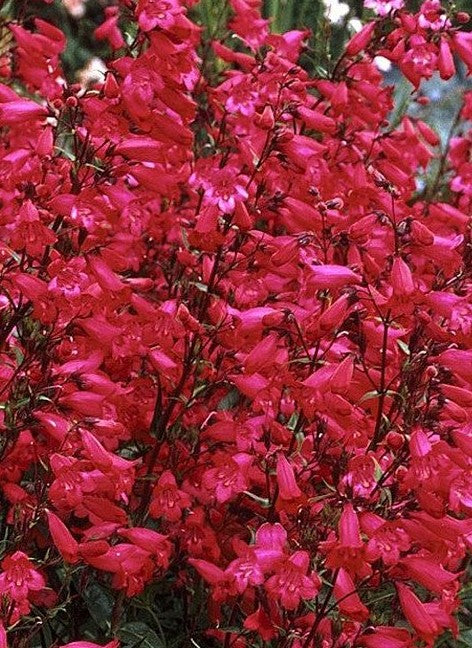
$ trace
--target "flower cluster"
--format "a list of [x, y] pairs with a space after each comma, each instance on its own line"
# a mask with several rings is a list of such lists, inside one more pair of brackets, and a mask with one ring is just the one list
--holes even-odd
[[[366, 2], [378, 15], [351, 39], [336, 66], [323, 77], [312, 78], [298, 63], [307, 35], [304, 30], [272, 35], [257, 0], [222, 1], [221, 27], [206, 42], [191, 0], [124, 0], [109, 10], [97, 33], [113, 51], [102, 79], [89, 87], [67, 84], [59, 64], [66, 40], [60, 31], [42, 20], [9, 26], [15, 40], [0, 88], [0, 487], [5, 503], [0, 571], [0, 646], [33, 646], [41, 627], [31, 615], [32, 608], [52, 624], [79, 601], [86, 582], [95, 582], [115, 593], [108, 648], [116, 648], [126, 603], [172, 583], [172, 598], [182, 602], [185, 645], [270, 646], [281, 648], [403, 648], [432, 645], [443, 632], [458, 633], [459, 594], [472, 534], [472, 346], [471, 133], [463, 129], [442, 152], [438, 135], [424, 122], [406, 114], [390, 125], [394, 94], [373, 62], [379, 54], [400, 67], [421, 102], [420, 83], [437, 72], [444, 80], [455, 74], [454, 56], [472, 72], [472, 34], [460, 30], [467, 16], [452, 13], [437, 0], [426, 0], [415, 15], [399, 2]], [[59, 628], [56, 645], [78, 648], [97, 646]], [[472, 99], [468, 93], [458, 122], [472, 119]], [[193, 603], [197, 592], [206, 597], [206, 617]], [[433, 174], [423, 190], [416, 178]]]

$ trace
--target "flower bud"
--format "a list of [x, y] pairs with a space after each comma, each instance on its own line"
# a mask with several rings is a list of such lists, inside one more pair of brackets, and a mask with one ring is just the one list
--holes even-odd
[[460, 11], [455, 14], [455, 18], [459, 24], [467, 24], [470, 20], [470, 14], [464, 11]]
[[376, 22], [375, 21], [368, 23], [357, 33], [351, 38], [346, 47], [346, 54], [351, 57], [356, 55], [366, 48], [366, 46], [370, 43], [374, 30], [376, 26]]
[[404, 441], [404, 437], [399, 433], [394, 431], [390, 431], [387, 435], [385, 439], [387, 446], [393, 450], [398, 450], [403, 445]]

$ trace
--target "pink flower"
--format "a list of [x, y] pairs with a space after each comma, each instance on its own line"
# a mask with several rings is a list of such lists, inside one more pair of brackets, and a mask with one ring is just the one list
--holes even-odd
[[302, 492], [296, 482], [293, 468], [285, 456], [281, 453], [278, 458], [277, 463], [277, 482], [279, 489], [279, 495], [282, 500], [289, 500], [301, 498]]
[[401, 606], [405, 616], [418, 635], [431, 647], [440, 632], [440, 627], [432, 615], [428, 612], [426, 607], [413, 592], [412, 590], [402, 583], [397, 583], [396, 585]]
[[48, 110], [35, 102], [25, 99], [18, 98], [17, 100], [9, 101], [0, 104], [0, 126], [17, 126], [29, 121], [44, 118], [48, 115]]
[[152, 30], [157, 27], [164, 29], [171, 30], [175, 22], [176, 17], [182, 11], [177, 0], [139, 0], [136, 10], [138, 18], [138, 23], [141, 29], [146, 32]]
[[204, 203], [216, 207], [224, 213], [230, 213], [234, 211], [236, 204], [248, 198], [248, 194], [245, 186], [246, 180], [233, 166], [227, 165], [220, 169], [211, 167], [207, 164], [207, 168], [195, 173], [190, 177], [190, 181], [196, 189], [200, 189], [204, 191]]
[[418, 21], [419, 26], [425, 29], [430, 29], [434, 31], [438, 31], [450, 27], [451, 23], [447, 16], [446, 12], [442, 6], [440, 0], [426, 0], [421, 6]]
[[399, 10], [403, 8], [405, 4], [405, 0], [364, 0], [364, 7], [371, 9], [379, 16], [383, 17], [394, 11]]
[[330, 568], [345, 568], [350, 574], [365, 577], [371, 573], [370, 565], [366, 561], [366, 548], [361, 538], [358, 518], [351, 504], [349, 503], [345, 505], [338, 524], [338, 534], [339, 538], [334, 547], [329, 551], [326, 563]]
[[305, 551], [297, 551], [291, 556], [279, 561], [276, 569], [276, 573], [267, 580], [265, 584], [265, 588], [270, 598], [279, 601], [282, 606], [287, 610], [292, 610], [296, 609], [302, 600], [311, 600], [317, 595], [321, 582], [317, 575], [313, 572], [307, 575], [309, 564], [309, 554]]
[[183, 509], [191, 506], [191, 500], [188, 494], [178, 488], [175, 478], [171, 471], [168, 470], [163, 472], [153, 490], [152, 499], [149, 509], [150, 514], [154, 517], [163, 517], [172, 522], [176, 522], [181, 518]]
[[0, 594], [6, 597], [14, 604], [14, 609], [11, 620], [13, 622], [18, 619], [21, 615], [26, 614], [30, 611], [30, 605], [29, 596], [44, 589], [46, 584], [43, 576], [35, 569], [28, 556], [24, 553], [20, 551], [16, 552], [4, 558], [1, 563], [2, 572], [0, 574]]
[[215, 494], [217, 502], [222, 503], [227, 501], [237, 494], [246, 490], [248, 484], [247, 479], [247, 472], [252, 461], [252, 457], [245, 453], [238, 453], [229, 458], [223, 454], [217, 455], [215, 459], [216, 467], [205, 471], [202, 481], [204, 487]]
[[354, 583], [348, 572], [344, 569], [340, 567], [335, 583], [333, 593], [337, 601], [339, 611], [350, 618], [357, 621], [365, 621], [369, 616], [369, 610], [362, 602], [358, 594]]

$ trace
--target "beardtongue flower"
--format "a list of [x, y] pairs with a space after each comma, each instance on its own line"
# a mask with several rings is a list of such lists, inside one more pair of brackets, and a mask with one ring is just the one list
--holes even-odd
[[350, 56], [355, 56], [364, 49], [369, 43], [371, 39], [376, 26], [376, 22], [370, 22], [363, 26], [363, 28], [352, 37], [346, 46], [346, 53]]
[[285, 547], [287, 540], [287, 533], [284, 528], [280, 523], [273, 524], [265, 523], [258, 528], [256, 534], [255, 551], [259, 564], [266, 570], [271, 570], [285, 554]]
[[277, 461], [277, 481], [279, 489], [279, 496], [284, 500], [298, 499], [303, 494], [297, 484], [293, 469], [286, 457], [282, 454], [280, 454]]
[[344, 615], [351, 619], [359, 621], [365, 621], [369, 615], [369, 610], [362, 602], [359, 596], [355, 584], [346, 569], [340, 568], [337, 575], [333, 591], [340, 612]]
[[309, 566], [309, 556], [307, 552], [303, 551], [299, 551], [279, 562], [277, 572], [267, 580], [264, 586], [270, 599], [281, 601], [280, 604], [287, 610], [293, 610], [297, 608], [301, 600], [310, 600], [314, 598], [318, 592], [321, 582], [318, 576], [313, 573], [307, 574]]
[[345, 506], [341, 515], [338, 526], [338, 540], [328, 554], [326, 564], [333, 568], [338, 568], [343, 567], [348, 573], [362, 577], [370, 575], [371, 571], [370, 566], [366, 560], [366, 548], [361, 538], [358, 518], [352, 506], [349, 502]]
[[378, 15], [382, 17], [387, 16], [391, 12], [397, 10], [401, 10], [405, 5], [405, 0], [364, 0], [364, 7], [372, 10]]
[[377, 626], [368, 635], [367, 633], [362, 636], [362, 642], [366, 648], [409, 648], [412, 644], [412, 638], [407, 629], [385, 626]]
[[79, 546], [77, 542], [73, 537], [68, 529], [61, 519], [51, 511], [47, 511], [47, 515], [49, 528], [54, 544], [66, 562], [75, 563], [78, 561], [78, 552]]
[[440, 631], [440, 627], [431, 614], [429, 614], [426, 607], [418, 598], [411, 589], [402, 583], [397, 583], [396, 586], [401, 607], [405, 616], [413, 628], [424, 641], [431, 647]]
[[393, 262], [391, 280], [394, 294], [396, 297], [405, 298], [410, 297], [413, 293], [415, 289], [411, 271], [410, 269], [403, 259], [396, 256]]
[[253, 613], [246, 617], [244, 622], [244, 626], [247, 630], [256, 631], [263, 641], [269, 641], [277, 636], [277, 632], [268, 615], [260, 606], [254, 613]]
[[9, 101], [0, 104], [0, 126], [19, 126], [32, 120], [43, 119], [48, 116], [48, 110], [44, 107], [32, 101], [18, 98], [17, 100]]
[[[463, 16], [428, 0], [412, 14], [402, 0], [366, 0], [376, 15], [349, 40], [329, 78], [312, 65], [305, 28], [276, 34], [287, 16], [263, 17], [261, 0], [231, 0], [224, 12], [191, 0], [122, 0], [105, 9], [94, 36], [107, 42], [94, 79], [83, 73], [80, 88], [60, 69], [66, 36], [38, 16], [45, 3], [8, 3], [2, 13], [13, 39], [0, 57], [0, 162], [0, 487], [5, 504], [0, 575], [0, 645], [39, 642], [86, 648], [105, 643], [104, 628], [127, 645], [137, 638], [163, 644], [212, 641], [236, 648], [265, 643], [332, 647], [403, 648], [432, 643], [448, 629], [455, 637], [463, 564], [472, 545], [469, 417], [472, 403], [469, 229], [472, 204], [469, 120], [472, 102], [467, 93], [447, 143], [411, 110], [405, 114], [379, 68], [390, 61], [413, 85], [411, 98], [424, 105], [423, 79], [454, 79], [456, 58], [471, 67]], [[445, 172], [431, 179], [428, 171], [440, 148]], [[79, 32], [71, 34], [66, 59], [69, 64]], [[147, 613], [135, 615], [144, 600]], [[73, 628], [58, 621], [74, 618]]]
[[399, 563], [404, 566], [410, 578], [414, 580], [432, 592], [440, 595], [446, 590], [454, 587], [453, 583], [456, 584], [458, 575], [447, 571], [439, 564], [438, 564], [433, 556], [428, 557], [416, 556], [407, 556]]
[[313, 266], [310, 271], [309, 280], [310, 285], [316, 290], [333, 289], [338, 289], [345, 286], [360, 283], [361, 277], [345, 266], [333, 265], [323, 265]]

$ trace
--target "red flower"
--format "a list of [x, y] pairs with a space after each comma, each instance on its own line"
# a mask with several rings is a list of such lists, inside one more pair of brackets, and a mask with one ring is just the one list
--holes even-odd
[[326, 564], [331, 568], [337, 568], [344, 567], [350, 574], [362, 577], [370, 575], [371, 569], [366, 560], [366, 548], [361, 538], [360, 533], [358, 518], [351, 504], [346, 504], [340, 518], [338, 528], [338, 540], [335, 545], [328, 553]]
[[333, 591], [340, 612], [348, 617], [357, 621], [365, 621], [369, 616], [369, 610], [362, 602], [359, 596], [355, 584], [346, 569], [340, 568], [336, 579]]
[[247, 489], [247, 472], [249, 467], [252, 462], [252, 457], [245, 453], [236, 453], [232, 457], [228, 457], [222, 454], [215, 457], [216, 467], [208, 470], [204, 473], [202, 482], [203, 486], [211, 492], [214, 492], [217, 502], [222, 503], [227, 501], [235, 495], [240, 493]]
[[247, 616], [244, 622], [244, 628], [258, 633], [263, 641], [269, 641], [277, 636], [277, 631], [266, 612], [259, 606], [258, 609], [253, 613]]
[[10, 622], [15, 623], [21, 615], [28, 614], [30, 610], [30, 604], [29, 597], [34, 593], [39, 592], [45, 588], [45, 579], [34, 567], [26, 554], [20, 551], [16, 552], [4, 558], [1, 563], [2, 572], [0, 574], [0, 591], [1, 595], [6, 596], [14, 605]]
[[163, 472], [153, 490], [152, 500], [149, 509], [150, 514], [154, 517], [163, 517], [172, 522], [176, 522], [181, 518], [183, 509], [191, 506], [191, 500], [188, 494], [178, 488], [175, 478], [171, 471], [168, 470]]
[[309, 554], [304, 551], [299, 551], [290, 556], [280, 560], [276, 566], [276, 573], [267, 580], [264, 586], [270, 598], [279, 602], [287, 610], [292, 610], [296, 609], [302, 600], [311, 600], [317, 595], [321, 582], [317, 575], [314, 573], [307, 574], [309, 566]]

